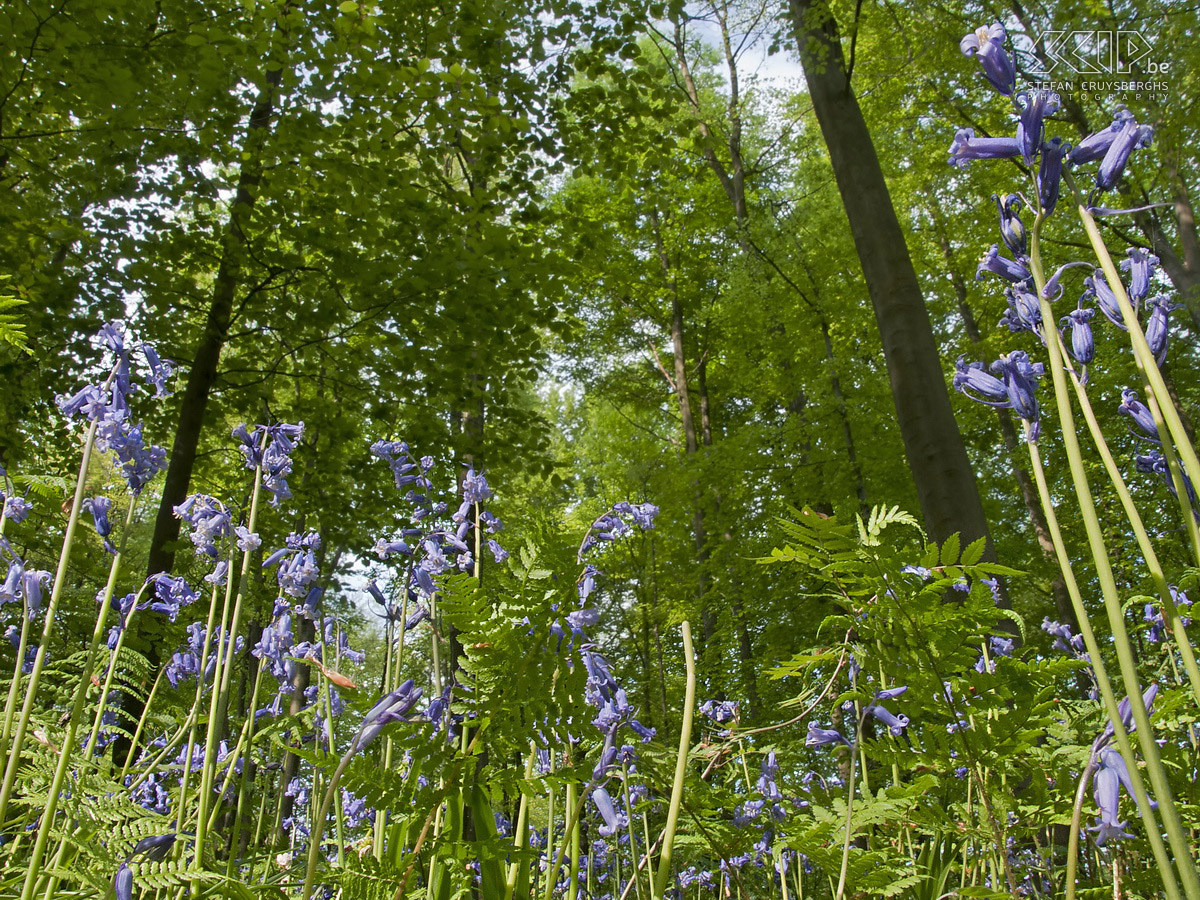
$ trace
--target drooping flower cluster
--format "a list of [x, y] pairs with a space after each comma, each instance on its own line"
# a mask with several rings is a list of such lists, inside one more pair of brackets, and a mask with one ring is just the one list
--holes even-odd
[[166, 469], [166, 452], [162, 447], [146, 446], [141, 424], [132, 422], [128, 397], [138, 389], [131, 377], [131, 352], [139, 351], [150, 369], [145, 381], [154, 386], [156, 398], [168, 395], [166, 384], [173, 371], [169, 361], [162, 360], [152, 346], [146, 343], [137, 343], [127, 347], [122, 322], [115, 321], [102, 326], [97, 336], [101, 344], [113, 354], [114, 361], [107, 379], [102, 384], [89, 384], [73, 395], [60, 395], [57, 399], [58, 406], [69, 419], [80, 416], [97, 424], [96, 445], [101, 451], [113, 454], [132, 493], [137, 497], [158, 472]]
[[239, 442], [239, 449], [244, 458], [246, 469], [262, 469], [262, 486], [272, 494], [271, 503], [277, 507], [292, 496], [286, 480], [292, 471], [291, 453], [304, 435], [304, 422], [293, 425], [284, 423], [269, 425], [257, 425], [250, 429], [244, 424], [237, 426], [231, 433]]

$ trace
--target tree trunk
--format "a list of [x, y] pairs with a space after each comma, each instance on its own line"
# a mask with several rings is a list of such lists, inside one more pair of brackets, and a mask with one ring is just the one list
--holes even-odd
[[[943, 369], [924, 300], [867, 126], [848, 80], [837, 24], [825, 0], [789, 0], [789, 9], [813, 106], [829, 153], [879, 327], [901, 433], [925, 522], [932, 537], [940, 542], [958, 531], [966, 543], [989, 534], [976, 482], [951, 407]], [[994, 558], [994, 550], [988, 537], [988, 558]]]
[[251, 112], [246, 141], [246, 159], [241, 168], [235, 197], [221, 244], [221, 257], [204, 329], [194, 355], [180, 406], [180, 412], [149, 553], [147, 575], [172, 571], [175, 553], [169, 546], [179, 538], [180, 526], [173, 509], [187, 497], [210, 395], [218, 375], [220, 357], [229, 332], [234, 302], [241, 277], [242, 263], [248, 241], [247, 231], [261, 181], [263, 149], [271, 127], [275, 99], [282, 79], [282, 67], [267, 70], [264, 87]]

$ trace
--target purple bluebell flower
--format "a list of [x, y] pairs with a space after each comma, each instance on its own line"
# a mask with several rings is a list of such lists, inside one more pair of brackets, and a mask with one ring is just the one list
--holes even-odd
[[628, 825], [628, 819], [623, 813], [618, 814], [610, 794], [602, 787], [598, 787], [592, 793], [592, 800], [598, 812], [605, 823], [597, 829], [600, 836], [611, 837], [618, 833]]
[[[1148, 454], [1136, 455], [1135, 460], [1136, 467], [1140, 472], [1158, 475], [1174, 496], [1177, 492], [1165, 456], [1157, 451], [1152, 451]], [[1197, 507], [1197, 498], [1193, 484], [1186, 472], [1181, 472], [1182, 477], [1189, 500], [1193, 508]]]
[[166, 859], [174, 845], [177, 837], [175, 833], [162, 834], [144, 837], [136, 843], [130, 854], [131, 859], [136, 856], [142, 856], [151, 861], [161, 861]]
[[194, 603], [198, 596], [183, 577], [173, 577], [166, 573], [160, 573], [151, 577], [150, 581], [154, 582], [154, 598], [147, 606], [152, 611], [159, 612], [167, 616], [171, 622], [175, 621], [181, 609]]
[[3, 504], [4, 510], [4, 515], [7, 519], [15, 524], [21, 524], [26, 518], [34, 506], [24, 498], [14, 496], [6, 497], [0, 491], [0, 500]]
[[1056, 136], [1042, 145], [1042, 155], [1037, 177], [1037, 183], [1040, 203], [1044, 214], [1048, 217], [1055, 210], [1059, 197], [1063, 160], [1071, 146]]
[[1014, 351], [991, 365], [991, 371], [1002, 377], [1005, 384], [1011, 407], [1016, 414], [1033, 425], [1034, 440], [1037, 434], [1040, 411], [1035, 395], [1036, 381], [1044, 372], [1043, 363], [1030, 363], [1028, 355], [1025, 351]]
[[[1136, 724], [1133, 720], [1131, 702], [1127, 694], [1118, 704], [1118, 711], [1119, 717], [1127, 731], [1136, 731]], [[1142, 693], [1142, 700], [1149, 716], [1159, 690], [1158, 683], [1153, 683]], [[1110, 738], [1115, 734], [1115, 729], [1111, 718], [1106, 724], [1100, 736], [1101, 741]]]
[[988, 81], [1004, 96], [1011, 96], [1015, 87], [1016, 77], [1015, 67], [1004, 47], [1006, 32], [1002, 24], [997, 22], [989, 26], [982, 26], [962, 38], [959, 45], [962, 53], [969, 57], [973, 56], [977, 58]]
[[903, 734], [910, 721], [906, 715], [893, 713], [884, 707], [872, 703], [866, 707], [865, 712], [877, 719], [887, 726], [892, 734], [896, 736]]
[[1127, 331], [1118, 299], [1111, 289], [1102, 269], [1096, 268], [1091, 277], [1084, 278], [1085, 292], [1080, 301], [1081, 306], [1089, 296], [1094, 297], [1100, 310], [1111, 322], [1122, 330]]
[[113, 882], [116, 900], [131, 900], [134, 881], [132, 872], [129, 866], [128, 862], [122, 862], [118, 869]]
[[174, 507], [174, 514], [192, 528], [190, 539], [198, 552], [214, 560], [220, 556], [218, 542], [228, 537], [232, 532], [233, 524], [231, 515], [218, 500], [208, 495], [196, 494], [190, 496], [182, 503]]
[[810, 722], [808, 726], [808, 734], [805, 742], [806, 746], [815, 747], [824, 746], [833, 743], [840, 743], [846, 746], [850, 746], [849, 741], [836, 730], [820, 728], [814, 723]]
[[1067, 263], [1059, 267], [1046, 282], [1041, 293], [1042, 297], [1052, 301], [1057, 299], [1061, 295], [1063, 291], [1061, 284], [1062, 277], [1069, 269], [1081, 267], [1089, 267], [1092, 263], [1077, 261]]
[[987, 372], [982, 362], [964, 363], [965, 356], [959, 356], [956, 365], [956, 373], [953, 379], [953, 387], [978, 402], [997, 407], [1005, 407], [1009, 405], [1007, 389], [1002, 381]]
[[996, 202], [1000, 217], [1000, 226], [1001, 234], [1005, 244], [1015, 257], [1023, 257], [1027, 255], [1028, 249], [1028, 233], [1018, 213], [1024, 204], [1020, 196], [1013, 194], [1002, 195], [992, 194], [992, 200]]
[[257, 425], [251, 430], [244, 424], [237, 426], [231, 433], [239, 442], [239, 449], [244, 458], [246, 468], [255, 469], [262, 467], [262, 487], [272, 494], [271, 504], [277, 507], [292, 496], [286, 480], [292, 471], [292, 461], [290, 455], [304, 435], [304, 422], [295, 424], [279, 423], [269, 426]]
[[360, 751], [368, 745], [376, 738], [386, 725], [392, 722], [406, 720], [407, 715], [422, 695], [421, 689], [415, 688], [413, 682], [410, 678], [394, 691], [384, 696], [364, 717], [354, 744], [354, 752]]
[[718, 724], [726, 724], [737, 719], [739, 712], [736, 702], [711, 699], [704, 702], [699, 708], [699, 712]]
[[1027, 282], [1032, 276], [1024, 262], [1018, 260], [1014, 261], [1000, 255], [999, 246], [994, 244], [982, 258], [977, 268], [976, 280], [982, 280], [989, 272], [1013, 283]]
[[975, 137], [973, 128], [965, 128], [957, 131], [950, 148], [949, 165], [965, 168], [972, 160], [987, 159], [1000, 159], [1018, 157], [1021, 152], [1020, 145], [1015, 138], [1003, 137]]
[[320, 535], [314, 531], [303, 534], [291, 533], [286, 540], [286, 547], [271, 554], [263, 563], [264, 569], [278, 564], [277, 581], [282, 592], [290, 597], [299, 598], [308, 596], [310, 588], [319, 576], [319, 569], [314, 551], [319, 549], [321, 545]]
[[1161, 445], [1161, 440], [1157, 428], [1150, 410], [1139, 400], [1136, 392], [1130, 389], [1123, 389], [1122, 394], [1122, 401], [1119, 407], [1119, 412], [1129, 416], [1136, 430], [1132, 431], [1134, 436], [1152, 443]]
[[156, 350], [151, 344], [143, 342], [139, 347], [150, 369], [150, 374], [148, 380], [155, 388], [155, 398], [168, 397], [171, 393], [166, 384], [174, 372], [173, 362], [160, 358]]
[[1169, 338], [1169, 314], [1180, 306], [1172, 303], [1166, 296], [1161, 295], [1150, 300], [1147, 305], [1151, 311], [1149, 320], [1145, 328], [1145, 337], [1150, 350], [1160, 366], [1164, 363], [1167, 353]]
[[1119, 106], [1115, 112], [1113, 121], [1109, 126], [1083, 139], [1070, 151], [1068, 158], [1071, 164], [1079, 165], [1103, 159], [1115, 140], [1125, 122], [1133, 119], [1133, 115], [1123, 106]]
[[233, 528], [237, 538], [237, 547], [244, 552], [251, 552], [261, 547], [262, 541], [260, 536], [256, 533], [251, 532], [244, 526], [238, 525]]
[[1034, 90], [1018, 93], [1015, 99], [1020, 109], [1016, 137], [1026, 164], [1032, 167], [1042, 147], [1044, 131], [1044, 117], [1055, 114], [1061, 105], [1058, 94], [1043, 90]]
[[1128, 294], [1135, 307], [1147, 296], [1149, 290], [1151, 277], [1159, 263], [1158, 257], [1141, 248], [1132, 247], [1127, 250], [1127, 259], [1120, 261], [1120, 268], [1130, 274], [1130, 280]]
[[493, 556], [495, 563], [502, 563], [509, 558], [509, 553], [494, 539], [487, 540], [487, 547]]
[[1094, 338], [1090, 322], [1095, 313], [1094, 309], [1081, 307], [1065, 315], [1060, 321], [1060, 327], [1069, 328], [1071, 333], [1071, 352], [1076, 361], [1083, 365], [1090, 364], [1094, 357]]
[[1153, 135], [1153, 130], [1150, 126], [1140, 125], [1131, 117], [1122, 123], [1101, 161], [1100, 167], [1096, 177], [1096, 185], [1102, 191], [1112, 189], [1121, 176], [1133, 150], [1144, 148], [1150, 145]]
[[97, 534], [103, 539], [105, 550], [115, 556], [118, 552], [109, 539], [112, 529], [109, 517], [113, 502], [105, 496], [84, 498], [82, 505], [82, 510], [92, 515]]
[[463, 478], [462, 491], [464, 501], [474, 505], [483, 503], [494, 496], [483, 473], [476, 473], [473, 467], [469, 467]]

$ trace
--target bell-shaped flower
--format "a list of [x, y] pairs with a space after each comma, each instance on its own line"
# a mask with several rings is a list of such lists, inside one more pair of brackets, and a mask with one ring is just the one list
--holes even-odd
[[1042, 155], [1037, 177], [1037, 183], [1040, 202], [1044, 215], [1049, 216], [1055, 209], [1059, 198], [1063, 159], [1071, 147], [1056, 136], [1042, 145]]
[[1004, 47], [1006, 33], [1003, 25], [997, 22], [989, 26], [982, 26], [962, 38], [959, 45], [963, 55], [976, 57], [981, 65], [984, 76], [1002, 95], [1011, 96], [1015, 87], [1016, 77], [1015, 67]]
[[1150, 145], [1153, 135], [1153, 130], [1150, 126], [1140, 125], [1131, 117], [1123, 122], [1102, 160], [1096, 178], [1096, 185], [1101, 191], [1112, 189], [1123, 173], [1128, 160], [1134, 149], [1141, 149]]
[[1005, 295], [1008, 307], [999, 324], [1007, 326], [1012, 333], [1031, 332], [1040, 336], [1042, 332], [1042, 317], [1040, 303], [1037, 296], [1028, 290], [1027, 283], [1021, 282], [1006, 290]]
[[1028, 251], [1028, 234], [1023, 222], [1019, 216], [1019, 211], [1024, 205], [1020, 196], [1013, 194], [1001, 195], [993, 193], [992, 198], [999, 209], [1001, 234], [1005, 244], [1016, 257], [1026, 256]]
[[972, 160], [1016, 158], [1021, 152], [1020, 145], [1016, 138], [1002, 137], [976, 137], [972, 128], [965, 128], [957, 131], [950, 147], [949, 164], [964, 169]]
[[1011, 260], [1000, 255], [998, 245], [992, 245], [982, 258], [977, 268], [976, 280], [981, 280], [988, 274], [994, 274], [1008, 281], [1015, 283], [1026, 282], [1032, 278], [1031, 274], [1024, 262], [1017, 260]]
[[1126, 121], [1133, 119], [1133, 115], [1123, 105], [1116, 109], [1112, 123], [1105, 128], [1081, 140], [1068, 154], [1068, 160], [1073, 165], [1079, 165], [1103, 159]]
[[597, 810], [604, 822], [598, 829], [599, 834], [604, 837], [611, 837], [619, 832], [628, 825], [628, 818], [622, 813], [618, 813], [608, 792], [602, 787], [598, 787], [592, 793], [592, 799]]
[[901, 714], [895, 714], [878, 704], [872, 703], [866, 707], [865, 712], [880, 721], [889, 728], [890, 733], [897, 736], [902, 735], [910, 721], [908, 716]]
[[1069, 328], [1071, 335], [1070, 349], [1073, 357], [1082, 365], [1090, 364], [1094, 356], [1094, 338], [1090, 322], [1095, 313], [1094, 309], [1081, 307], [1065, 315], [1060, 321], [1060, 327]]
[[1016, 137], [1026, 164], [1032, 167], [1043, 143], [1044, 127], [1044, 117], [1056, 113], [1060, 106], [1059, 94], [1044, 90], [1033, 90], [1020, 92], [1015, 98], [1020, 108]]
[[1120, 262], [1121, 270], [1130, 273], [1130, 280], [1128, 294], [1135, 307], [1147, 296], [1150, 285], [1150, 280], [1155, 269], [1159, 264], [1158, 257], [1141, 248], [1133, 247], [1128, 249], [1127, 254], [1128, 258]]
[[808, 726], [808, 734], [805, 742], [806, 746], [815, 747], [823, 746], [834, 743], [840, 743], [846, 746], [850, 746], [849, 741], [836, 730], [821, 728], [811, 721]]
[[1127, 331], [1118, 299], [1111, 289], [1102, 269], [1097, 268], [1093, 272], [1092, 276], [1084, 279], [1085, 292], [1080, 301], [1081, 305], [1089, 296], [1095, 298], [1097, 305], [1103, 314], [1115, 325], [1122, 330]]
[[1164, 363], [1167, 353], [1169, 338], [1169, 313], [1180, 307], [1172, 302], [1165, 296], [1159, 296], [1147, 302], [1151, 312], [1145, 328], [1145, 337], [1150, 350], [1160, 366]]
[[112, 529], [109, 517], [113, 502], [107, 497], [99, 496], [83, 499], [82, 510], [92, 515], [97, 534], [103, 539], [105, 550], [114, 556], [118, 552], [109, 539]]
[[1136, 392], [1130, 389], [1123, 389], [1122, 394], [1122, 401], [1119, 407], [1119, 413], [1129, 416], [1135, 428], [1132, 432], [1135, 437], [1157, 444], [1161, 445], [1161, 439], [1152, 415], [1148, 407], [1139, 400]]
[[133, 887], [133, 874], [127, 862], [122, 862], [115, 875], [113, 884], [116, 900], [131, 900]]
[[394, 691], [386, 695], [366, 714], [354, 743], [354, 752], [360, 751], [368, 745], [376, 738], [386, 725], [392, 722], [405, 720], [407, 715], [422, 695], [422, 690], [414, 687], [414, 683], [410, 678]]

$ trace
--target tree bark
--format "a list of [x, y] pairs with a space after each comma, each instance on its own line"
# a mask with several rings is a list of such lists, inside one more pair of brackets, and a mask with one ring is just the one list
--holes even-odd
[[847, 75], [838, 28], [826, 0], [789, 0], [789, 11], [816, 116], [825, 140], [881, 335], [899, 426], [926, 526], [932, 537], [940, 542], [958, 531], [965, 542], [988, 537], [988, 558], [995, 558], [977, 485], [951, 407], [941, 361], [921, 291], [872, 141]]
[[180, 523], [173, 509], [187, 497], [210, 395], [218, 377], [220, 357], [229, 333], [234, 303], [242, 272], [242, 262], [249, 240], [247, 232], [261, 181], [263, 148], [271, 127], [276, 97], [282, 79], [282, 68], [269, 68], [266, 73], [264, 87], [251, 112], [246, 140], [247, 158], [240, 170], [235, 197], [221, 244], [221, 257], [204, 328], [194, 355], [180, 406], [180, 411], [149, 552], [147, 575], [172, 571], [175, 553], [169, 546], [179, 539]]

